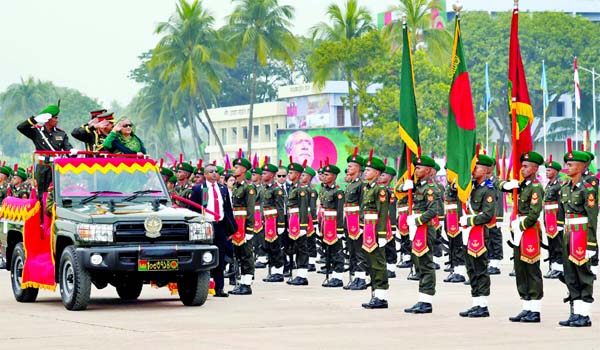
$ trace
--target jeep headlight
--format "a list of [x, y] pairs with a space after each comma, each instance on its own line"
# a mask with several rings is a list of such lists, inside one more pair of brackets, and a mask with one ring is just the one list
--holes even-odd
[[85, 241], [106, 242], [113, 242], [113, 224], [78, 224], [77, 227], [77, 232], [80, 239]]
[[199, 223], [194, 222], [189, 224], [189, 237], [190, 241], [201, 240], [213, 240], [213, 228], [211, 223], [205, 222]]

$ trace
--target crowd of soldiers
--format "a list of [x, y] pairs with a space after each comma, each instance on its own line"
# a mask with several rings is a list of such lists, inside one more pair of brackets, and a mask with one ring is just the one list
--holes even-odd
[[[495, 160], [484, 154], [476, 154], [476, 164], [472, 172], [472, 187], [468, 201], [460, 202], [455, 182], [444, 186], [435, 180], [439, 166], [432, 157], [418, 155], [413, 159], [414, 176], [393, 181], [397, 171], [371, 152], [368, 156], [360, 156], [356, 150], [346, 158], [347, 168], [343, 170], [327, 160], [318, 170], [290, 159], [287, 165], [273, 165], [267, 157], [262, 165], [245, 158], [240, 150], [237, 158], [216, 169], [223, 183], [228, 176], [235, 179], [230, 191], [231, 207], [238, 229], [231, 237], [230, 271], [235, 287], [229, 294], [250, 296], [256, 268], [269, 268], [265, 283], [285, 282], [292, 286], [308, 286], [308, 273], [317, 270], [317, 261], [323, 265], [318, 272], [326, 275], [323, 287], [350, 290], [371, 290], [371, 299], [361, 305], [368, 309], [388, 308], [388, 279], [396, 277], [396, 268], [411, 269], [408, 278], [419, 281], [417, 302], [404, 312], [417, 314], [432, 313], [436, 287], [436, 269], [441, 268], [443, 251], [447, 250], [449, 275], [443, 282], [469, 284], [471, 289], [472, 306], [458, 315], [472, 318], [489, 317], [488, 299], [491, 283], [490, 275], [500, 274], [500, 262], [503, 258], [501, 223], [506, 221], [511, 231], [509, 246], [513, 248], [514, 271], [518, 292], [523, 303], [522, 311], [509, 321], [531, 323], [540, 322], [543, 293], [543, 281], [540, 260], [542, 247], [548, 250], [550, 268], [545, 278], [557, 278], [566, 284], [571, 311], [568, 319], [560, 322], [560, 326], [581, 327], [591, 326], [590, 311], [593, 300], [592, 289], [598, 263], [596, 239], [598, 180], [588, 169], [593, 153], [569, 150], [563, 158], [569, 180], [562, 184], [558, 175], [564, 167], [551, 159], [545, 162], [542, 156], [533, 151], [520, 154], [521, 180], [500, 180], [494, 174]], [[171, 168], [161, 167], [161, 174], [177, 205], [188, 206], [177, 199], [190, 198], [193, 186], [204, 183], [206, 174], [201, 161], [194, 167], [189, 162], [181, 161]], [[20, 186], [27, 176], [21, 168], [14, 175], [9, 167], [0, 169], [0, 195], [5, 193], [7, 178], [13, 177], [12, 195], [21, 195]], [[37, 149], [44, 149], [42, 142], [53, 143], [52, 149], [65, 149], [66, 134], [57, 141], [55, 127], [54, 134], [44, 135], [44, 129], [32, 137]], [[510, 218], [504, 216], [503, 193], [516, 194], [516, 210]], [[91, 149], [103, 135], [88, 124], [80, 130], [97, 136], [89, 138]], [[548, 182], [545, 189], [536, 177], [539, 165], [545, 165]], [[345, 189], [337, 184], [343, 171]], [[542, 244], [542, 234], [547, 236], [547, 247]], [[318, 190], [314, 185], [316, 176], [321, 186]], [[25, 122], [34, 125], [34, 117]], [[220, 290], [219, 296], [228, 296]]]

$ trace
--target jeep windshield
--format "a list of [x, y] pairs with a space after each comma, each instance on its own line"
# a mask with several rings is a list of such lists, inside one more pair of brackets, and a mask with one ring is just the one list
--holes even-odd
[[[144, 200], [168, 197], [168, 193], [156, 168], [154, 161], [145, 159], [113, 158], [77, 158], [73, 159], [57, 159], [55, 163], [55, 177], [54, 181], [55, 193], [61, 197], [77, 198], [83, 202], [87, 202], [108, 197], [119, 200], [140, 198]], [[139, 197], [141, 193], [145, 194]]]

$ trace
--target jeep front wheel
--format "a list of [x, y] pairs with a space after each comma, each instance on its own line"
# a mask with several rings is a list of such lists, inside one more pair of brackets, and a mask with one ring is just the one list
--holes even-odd
[[23, 288], [21, 287], [23, 271], [26, 257], [24, 252], [23, 243], [20, 242], [14, 247], [11, 262], [11, 281], [13, 292], [15, 299], [19, 302], [35, 302], [38, 294], [38, 288]]
[[204, 304], [207, 298], [210, 278], [210, 271], [202, 271], [197, 273], [189, 273], [184, 275], [178, 279], [178, 292], [180, 296], [180, 299], [185, 306], [200, 306]]
[[68, 310], [86, 310], [90, 299], [91, 281], [89, 273], [80, 263], [78, 259], [76, 250], [74, 246], [69, 246], [64, 249], [61, 256], [60, 263], [59, 277], [61, 297], [64, 305]]

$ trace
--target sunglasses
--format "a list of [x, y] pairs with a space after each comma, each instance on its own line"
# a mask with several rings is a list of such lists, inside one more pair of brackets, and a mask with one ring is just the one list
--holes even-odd
[[278, 175], [276, 176], [280, 178], [284, 178], [288, 175]]
[[216, 170], [208, 170], [207, 173], [215, 173], [218, 171]]
[[125, 124], [121, 126], [127, 128], [129, 127], [132, 127], [132, 124]]

